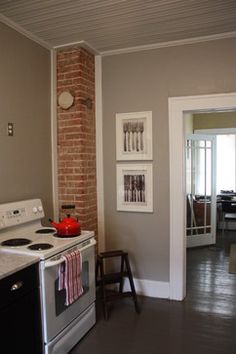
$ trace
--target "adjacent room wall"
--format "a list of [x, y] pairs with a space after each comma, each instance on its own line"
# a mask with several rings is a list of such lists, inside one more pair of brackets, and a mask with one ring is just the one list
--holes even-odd
[[[52, 186], [51, 163], [51, 152], [50, 111], [50, 51], [44, 48], [5, 25], [0, 22], [0, 44], [1, 48], [0, 63], [0, 162], [1, 169], [0, 176], [0, 203], [32, 198], [42, 198], [46, 210], [47, 216], [52, 216]], [[8, 122], [14, 123], [14, 136], [11, 137], [7, 136], [7, 126]]]
[[192, 134], [193, 134], [193, 114], [189, 113], [185, 113], [184, 116], [184, 123], [185, 135]]
[[[106, 244], [108, 249], [124, 249], [129, 251], [135, 277], [145, 279], [163, 282], [168, 282], [169, 276], [169, 162], [168, 97], [196, 95], [232, 92], [236, 92], [236, 67], [235, 63], [236, 51], [236, 39], [228, 39], [181, 46], [103, 57], [103, 95], [104, 161], [105, 211]], [[154, 213], [117, 212], [116, 207], [116, 161], [115, 142], [116, 138], [115, 125], [115, 114], [123, 112], [133, 112], [151, 110], [153, 114], [153, 195]]]
[[210, 129], [227, 128], [231, 128], [236, 127], [236, 112], [215, 112], [213, 113], [205, 113], [193, 114], [193, 128], [194, 130], [201, 129]]

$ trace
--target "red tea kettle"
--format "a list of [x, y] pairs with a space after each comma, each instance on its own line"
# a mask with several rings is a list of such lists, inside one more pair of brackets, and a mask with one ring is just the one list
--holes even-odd
[[[62, 237], [70, 237], [79, 236], [81, 233], [81, 229], [79, 221], [74, 218], [71, 217], [70, 214], [67, 214], [67, 217], [66, 217], [61, 221], [58, 223], [55, 222], [51, 219], [49, 219], [50, 222], [52, 226], [56, 228], [57, 232], [57, 236]], [[62, 207], [60, 207], [64, 210], [73, 209], [76, 207], [73, 205], [62, 205]]]

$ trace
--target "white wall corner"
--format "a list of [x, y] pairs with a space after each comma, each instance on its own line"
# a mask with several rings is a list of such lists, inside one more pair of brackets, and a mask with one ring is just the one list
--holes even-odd
[[98, 248], [99, 252], [104, 251], [105, 249], [105, 232], [104, 209], [104, 180], [103, 157], [103, 122], [102, 99], [102, 59], [100, 55], [96, 55], [95, 58], [95, 100], [96, 104], [95, 108], [96, 124], [96, 154], [97, 186], [97, 204], [98, 226]]
[[56, 66], [56, 51], [51, 48], [51, 150], [52, 172], [52, 183], [53, 205], [53, 214], [54, 220], [57, 220], [59, 216], [58, 201], [58, 175], [57, 152], [57, 95]]

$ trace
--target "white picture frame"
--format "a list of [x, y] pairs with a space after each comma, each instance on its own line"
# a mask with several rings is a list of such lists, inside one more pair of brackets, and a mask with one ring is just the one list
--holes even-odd
[[142, 112], [118, 113], [116, 115], [116, 157], [117, 161], [130, 160], [152, 160], [152, 111], [146, 111]]
[[152, 163], [148, 163], [144, 164], [117, 164], [117, 211], [142, 212], [153, 212], [153, 180]]

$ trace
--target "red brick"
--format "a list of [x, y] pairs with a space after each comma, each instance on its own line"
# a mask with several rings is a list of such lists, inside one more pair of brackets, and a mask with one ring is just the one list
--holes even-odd
[[[60, 50], [57, 55], [57, 95], [66, 90], [73, 92], [75, 98], [73, 106], [67, 110], [57, 107], [58, 123], [58, 175], [59, 197], [59, 204], [71, 202], [76, 205], [75, 213], [79, 216], [82, 227], [91, 230], [97, 231], [97, 202], [96, 179], [96, 153], [95, 100], [95, 65], [94, 56], [82, 48], [73, 47]], [[83, 101], [89, 97], [93, 102], [92, 109], [87, 108]]]

